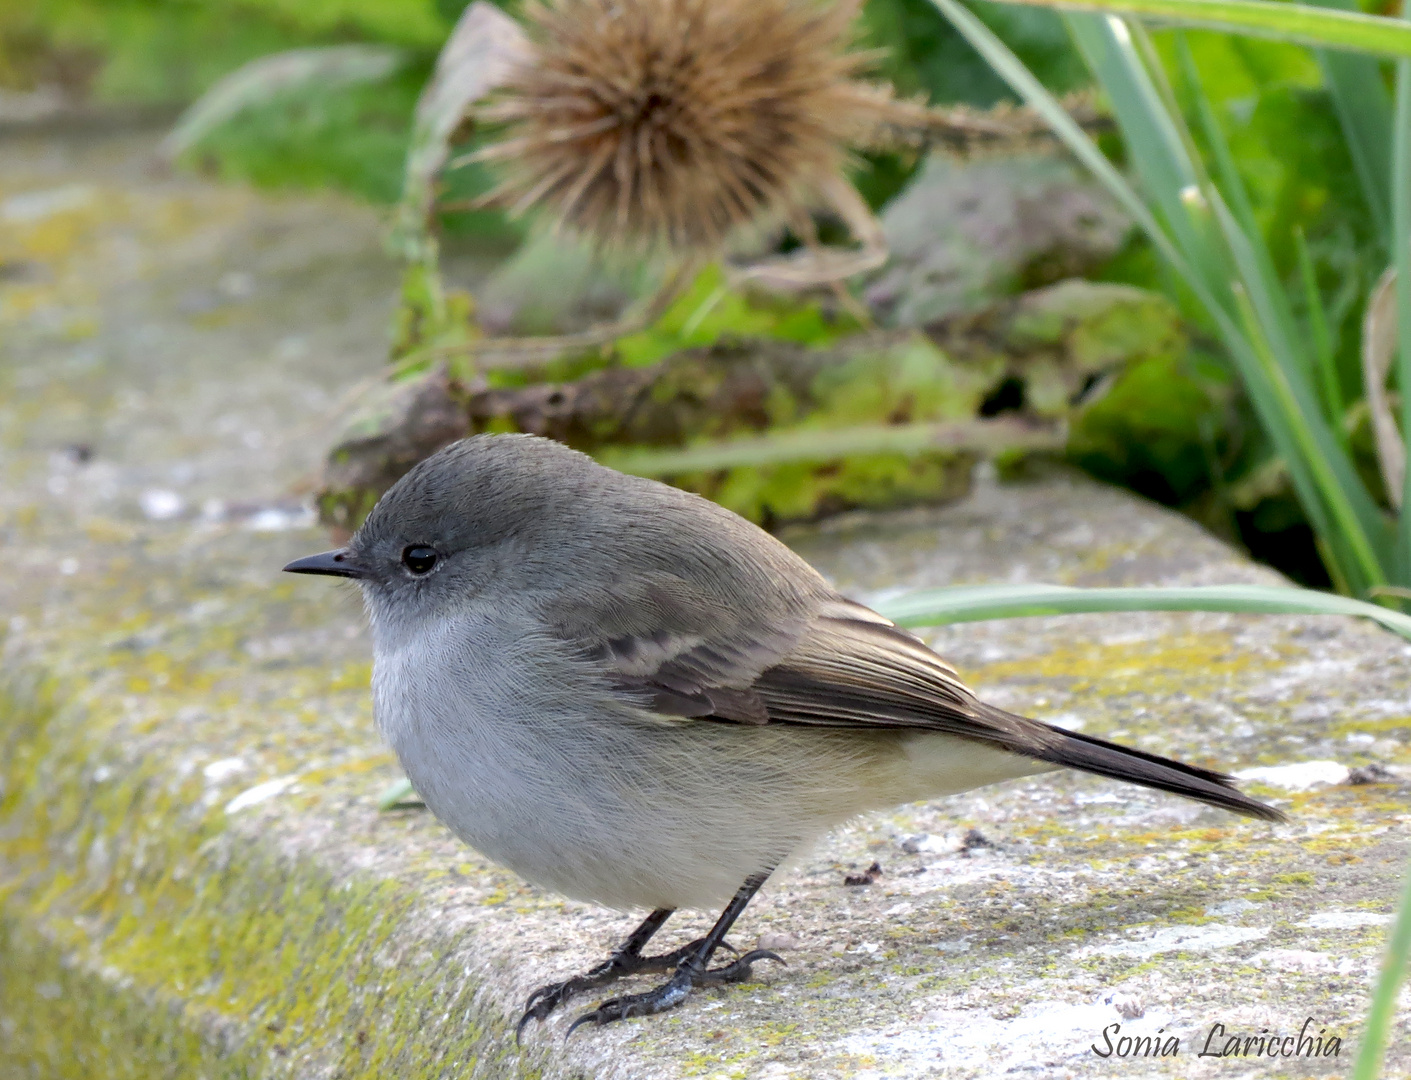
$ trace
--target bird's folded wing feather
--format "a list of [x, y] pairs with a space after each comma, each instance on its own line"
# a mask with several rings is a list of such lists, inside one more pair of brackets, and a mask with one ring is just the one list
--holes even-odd
[[721, 722], [925, 730], [979, 742], [1042, 761], [1166, 791], [1267, 820], [1283, 820], [1282, 813], [1236, 791], [1229, 776], [1019, 716], [979, 701], [937, 653], [875, 612], [830, 593], [789, 599], [766, 595], [745, 611], [737, 605], [711, 605], [687, 583], [662, 579], [638, 588], [630, 598], [617, 590], [611, 603], [557, 597], [549, 625], [604, 670], [625, 697], [647, 707], [663, 723]]
[[767, 597], [747, 610], [710, 603], [686, 582], [673, 578], [636, 584], [627, 596], [616, 590], [611, 600], [559, 597], [550, 620], [558, 634], [582, 646], [622, 689], [666, 719], [730, 721], [749, 724], [783, 723], [864, 728], [910, 728], [940, 731], [1032, 755], [1063, 737], [1047, 726], [982, 705], [944, 660], [918, 640], [868, 608], [835, 595], [815, 597], [806, 603], [782, 604]]

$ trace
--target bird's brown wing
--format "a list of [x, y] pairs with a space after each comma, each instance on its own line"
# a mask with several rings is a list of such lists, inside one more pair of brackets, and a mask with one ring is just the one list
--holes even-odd
[[771, 612], [768, 601], [749, 611], [719, 610], [708, 617], [686, 583], [658, 582], [632, 603], [590, 613], [577, 603], [578, 615], [560, 619], [561, 626], [595, 627], [596, 634], [574, 636], [626, 693], [649, 704], [664, 719], [927, 730], [979, 742], [1031, 758], [1182, 795], [1251, 816], [1280, 821], [1284, 815], [1240, 793], [1226, 774], [1193, 766], [1023, 717], [981, 702], [942, 658], [913, 636], [867, 608], [832, 594]]
[[984, 707], [936, 652], [871, 609], [833, 594], [790, 600], [764, 596], [749, 607], [718, 605], [689, 582], [664, 575], [614, 589], [611, 596], [556, 597], [550, 622], [562, 636], [582, 646], [625, 692], [645, 700], [661, 715], [674, 718], [859, 727], [925, 728], [981, 740], [1030, 755], [1051, 740], [1047, 726]]

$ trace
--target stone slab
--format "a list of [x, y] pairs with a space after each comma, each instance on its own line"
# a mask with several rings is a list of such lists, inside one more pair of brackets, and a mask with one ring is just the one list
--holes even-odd
[[[0, 224], [0, 307], [0, 684], [0, 1074], [9, 1077], [695, 1077], [1293, 1076], [1346, 1074], [1407, 855], [1411, 646], [1375, 628], [1344, 620], [1181, 614], [1030, 619], [948, 628], [931, 639], [994, 702], [1160, 752], [1237, 769], [1321, 760], [1389, 766], [1391, 783], [1264, 791], [1294, 817], [1276, 828], [1081, 775], [1039, 777], [868, 818], [836, 835], [771, 884], [738, 926], [736, 944], [773, 943], [789, 960], [746, 986], [699, 994], [677, 1013], [564, 1038], [565, 1016], [512, 1040], [518, 1008], [531, 987], [597, 962], [634, 917], [548, 896], [483, 861], [421, 811], [378, 812], [375, 798], [398, 773], [371, 726], [365, 626], [352, 590], [279, 575], [278, 566], [325, 543], [302, 506], [340, 394], [381, 363], [394, 280], [371, 211], [328, 197], [271, 197], [152, 174], [146, 136], [13, 136], [0, 145], [0, 202], [49, 192], [53, 214]], [[1064, 472], [1014, 486], [983, 481], [964, 504], [792, 530], [785, 537], [852, 595], [876, 601], [901, 588], [957, 582], [1034, 580], [1092, 584], [1276, 581], [1179, 517]], [[1196, 1057], [1213, 1023], [1242, 1034], [1295, 1032], [1308, 1016], [1343, 1044], [1339, 1058], [1261, 1063]], [[1176, 1059], [1114, 1061], [1092, 1052], [1114, 1022], [1126, 1033], [1179, 1037]], [[1402, 1012], [1386, 1075], [1411, 1073], [1411, 1040]], [[709, 916], [683, 915], [662, 934], [672, 944], [699, 933]], [[876, 861], [883, 869], [870, 886], [843, 884]]]

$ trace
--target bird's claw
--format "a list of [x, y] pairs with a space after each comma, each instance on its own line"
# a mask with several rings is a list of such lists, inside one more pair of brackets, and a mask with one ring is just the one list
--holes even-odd
[[684, 964], [669, 981], [647, 992], [610, 999], [576, 1018], [566, 1032], [565, 1039], [581, 1026], [591, 1023], [598, 1026], [636, 1016], [654, 1015], [676, 1007], [697, 987], [743, 982], [750, 978], [752, 963], [766, 959], [785, 964], [781, 957], [769, 950], [757, 949], [740, 956], [729, 964], [715, 969], [693, 971]]
[[[526, 1002], [523, 1013], [516, 1026], [516, 1041], [520, 1041], [524, 1030], [531, 1020], [543, 1021], [564, 1002], [582, 992], [602, 986], [627, 976], [642, 973], [673, 971], [699, 951], [703, 939], [698, 939], [668, 953], [650, 956], [627, 953], [619, 953], [586, 973], [557, 983], [546, 984], [533, 991]], [[721, 946], [738, 955], [734, 948], [723, 942]]]
[[594, 984], [583, 985], [587, 980], [577, 978], [540, 987], [531, 994], [515, 1030], [517, 1043], [521, 1041], [523, 1031], [531, 1020], [544, 1020], [563, 1002], [581, 990], [589, 988]]

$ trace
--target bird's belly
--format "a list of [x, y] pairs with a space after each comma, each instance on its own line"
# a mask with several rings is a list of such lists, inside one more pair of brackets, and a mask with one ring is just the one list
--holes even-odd
[[[429, 665], [415, 648], [379, 650], [373, 681], [378, 723], [415, 788], [436, 816], [464, 841], [527, 880], [568, 896], [621, 908], [713, 907], [729, 898], [746, 877], [771, 868], [836, 825], [862, 812], [992, 782], [1009, 766], [978, 768], [953, 738], [911, 732], [653, 719], [606, 691], [565, 701], [552, 678], [523, 683], [516, 650], [543, 645], [509, 634], [490, 647], [467, 650], [452, 663]], [[427, 670], [462, 674], [455, 682], [426, 676]], [[1023, 760], [1004, 755], [1017, 763], [1006, 775], [1027, 772]], [[959, 753], [958, 768], [945, 767], [952, 752]]]
[[[687, 730], [655, 724], [630, 732], [618, 717], [587, 735], [581, 728], [570, 735], [551, 726], [508, 732], [498, 723], [477, 723], [475, 737], [467, 740], [464, 727], [454, 742], [421, 738], [393, 744], [410, 780], [432, 811], [466, 843], [530, 881], [569, 896], [621, 908], [712, 907], [726, 900], [750, 874], [771, 868], [800, 845], [857, 811], [841, 812], [828, 792], [803, 793], [805, 785], [743, 750], [752, 733], [692, 723]], [[424, 752], [439, 741], [439, 752]]]
[[[771, 869], [833, 827], [867, 810], [952, 792], [1046, 767], [1007, 755], [1011, 766], [976, 760], [970, 744], [939, 736], [909, 734], [780, 726], [752, 727], [710, 722], [636, 725], [619, 717], [566, 731], [561, 725], [480, 721], [458, 723], [455, 739], [418, 739], [394, 746], [412, 783], [438, 817], [470, 846], [536, 884], [571, 897], [621, 908], [712, 908], [724, 902], [750, 874]], [[943, 766], [950, 751], [958, 755], [953, 768]]]

